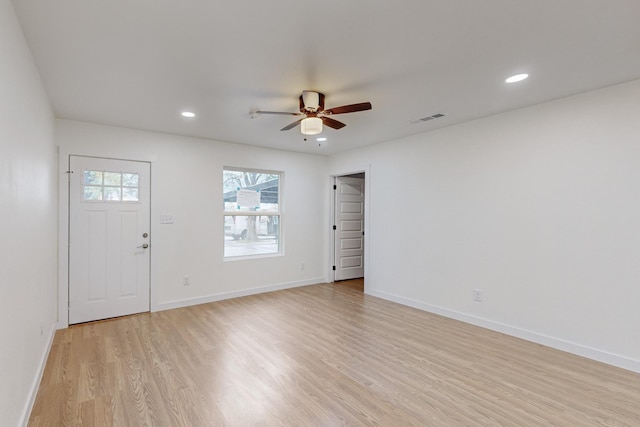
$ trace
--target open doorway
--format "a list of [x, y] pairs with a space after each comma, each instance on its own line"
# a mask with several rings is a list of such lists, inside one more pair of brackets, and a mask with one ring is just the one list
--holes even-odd
[[347, 288], [358, 292], [364, 292], [364, 278], [358, 278], [354, 279], [346, 280], [335, 282], [334, 283], [334, 284], [343, 288]]
[[358, 173], [334, 177], [333, 190], [333, 270], [335, 282], [347, 281], [358, 287], [364, 288], [365, 234], [365, 173]]

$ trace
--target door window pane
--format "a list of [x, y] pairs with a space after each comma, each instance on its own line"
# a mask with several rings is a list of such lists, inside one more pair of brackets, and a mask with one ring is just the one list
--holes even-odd
[[87, 201], [98, 201], [102, 200], [102, 187], [98, 186], [84, 186], [84, 200]]
[[122, 192], [122, 200], [125, 201], [138, 201], [138, 188], [129, 188], [123, 187]]
[[104, 187], [104, 195], [103, 199], [105, 200], [114, 201], [120, 201], [121, 199], [121, 188], [119, 187]]
[[123, 173], [122, 176], [123, 183], [122, 185], [126, 187], [138, 187], [138, 174], [128, 173]]
[[113, 186], [119, 186], [121, 185], [122, 175], [121, 173], [109, 172], [104, 172], [104, 185]]
[[139, 175], [136, 173], [129, 173], [89, 170], [85, 170], [83, 174], [83, 200], [89, 202], [139, 202]]
[[84, 173], [84, 184], [87, 185], [102, 185], [102, 173], [101, 171], [97, 171], [85, 170]]

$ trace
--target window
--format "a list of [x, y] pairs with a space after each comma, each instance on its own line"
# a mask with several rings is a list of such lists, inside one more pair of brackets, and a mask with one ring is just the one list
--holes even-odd
[[84, 170], [82, 190], [83, 192], [83, 200], [86, 202], [139, 202], [139, 175], [136, 173], [128, 173], [91, 170]]
[[225, 167], [223, 171], [224, 229], [224, 258], [254, 256], [280, 253], [281, 208], [280, 191], [283, 172], [255, 170]]

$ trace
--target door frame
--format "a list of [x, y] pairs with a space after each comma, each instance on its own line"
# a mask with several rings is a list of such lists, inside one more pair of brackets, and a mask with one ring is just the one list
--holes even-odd
[[[153, 213], [154, 209], [153, 202], [153, 160], [147, 159], [124, 158], [105, 155], [80, 153], [68, 151], [64, 151], [58, 147], [58, 201], [59, 205], [58, 212], [58, 318], [57, 329], [63, 329], [69, 327], [69, 310], [70, 258], [69, 248], [70, 238], [70, 180], [69, 176], [71, 156], [106, 159], [110, 160], [131, 161], [148, 163], [150, 167], [150, 236], [154, 235]], [[149, 308], [150, 312], [156, 311], [156, 297], [154, 266], [155, 265], [153, 251], [151, 251], [149, 269]]]
[[328, 230], [328, 240], [330, 243], [328, 247], [329, 252], [328, 256], [327, 277], [327, 282], [331, 283], [335, 282], [335, 274], [333, 267], [335, 264], [335, 234], [333, 228], [336, 218], [336, 209], [335, 196], [333, 188], [336, 182], [336, 178], [363, 173], [365, 181], [364, 198], [364, 228], [365, 232], [364, 245], [364, 264], [365, 294], [367, 291], [367, 278], [370, 278], [370, 264], [369, 260], [370, 248], [369, 242], [371, 241], [370, 228], [371, 220], [370, 205], [371, 183], [371, 174], [370, 167], [368, 164], [365, 168], [342, 172], [334, 173], [329, 176], [330, 199], [329, 203], [330, 207], [330, 214]]

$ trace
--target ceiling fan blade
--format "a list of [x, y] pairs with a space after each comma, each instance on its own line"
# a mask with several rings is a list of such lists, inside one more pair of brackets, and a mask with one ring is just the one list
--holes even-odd
[[300, 113], [280, 112], [269, 111], [256, 111], [255, 113], [259, 114], [263, 114], [282, 115], [289, 115], [298, 116], [302, 114]]
[[327, 117], [321, 117], [323, 124], [334, 129], [340, 129], [346, 126], [347, 125], [343, 123], [334, 119]]
[[370, 102], [364, 102], [366, 103], [361, 103], [342, 106], [329, 109], [324, 111], [324, 113], [329, 114], [339, 114], [355, 112], [369, 110], [373, 107]]
[[289, 130], [299, 125], [300, 123], [304, 118], [302, 118], [288, 125], [281, 129], [281, 131], [284, 131]]

